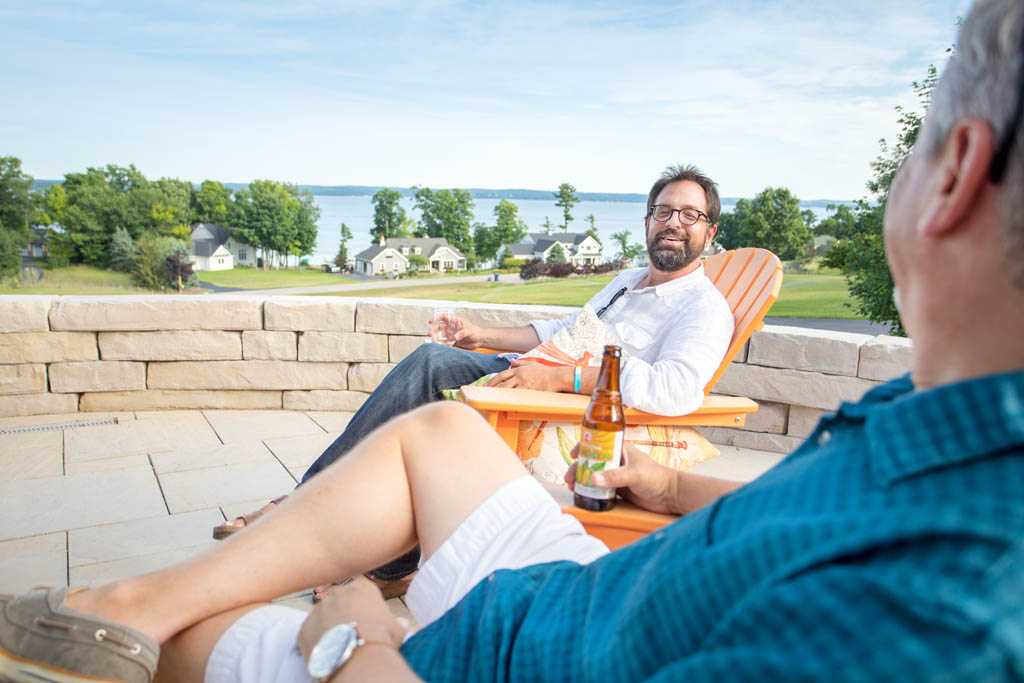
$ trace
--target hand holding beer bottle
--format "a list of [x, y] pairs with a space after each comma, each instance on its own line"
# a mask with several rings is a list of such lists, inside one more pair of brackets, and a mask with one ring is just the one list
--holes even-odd
[[591, 395], [591, 401], [582, 419], [582, 435], [578, 450], [574, 491], [574, 502], [577, 507], [592, 511], [606, 511], [614, 508], [616, 493], [614, 488], [601, 488], [591, 485], [591, 477], [594, 472], [606, 471], [621, 465], [625, 422], [619, 386], [620, 346], [606, 345], [597, 384]]

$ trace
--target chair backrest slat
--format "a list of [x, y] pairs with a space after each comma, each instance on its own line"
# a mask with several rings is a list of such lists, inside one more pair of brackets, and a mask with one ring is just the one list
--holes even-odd
[[773, 253], [765, 249], [744, 248], [720, 253], [705, 260], [704, 265], [705, 273], [725, 297], [733, 313], [735, 326], [732, 340], [720, 366], [705, 387], [705, 394], [708, 394], [751, 335], [764, 327], [763, 318], [779, 296], [783, 274], [781, 263]]

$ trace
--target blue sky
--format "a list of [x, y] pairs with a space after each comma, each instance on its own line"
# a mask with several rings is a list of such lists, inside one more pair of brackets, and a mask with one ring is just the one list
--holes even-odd
[[242, 182], [265, 178], [308, 184], [552, 189], [568, 181], [584, 192], [644, 192], [666, 163], [694, 162], [717, 180], [725, 196], [750, 196], [769, 185], [790, 187], [801, 199], [861, 198], [880, 139], [896, 132], [895, 105], [915, 106], [910, 83], [923, 77], [928, 64], [942, 65], [955, 36], [955, 19], [968, 11], [966, 0], [852, 0], [848, 2], [489, 2], [365, 0], [275, 2], [79, 2], [0, 0], [0, 42], [14, 59], [0, 74], [0, 155], [17, 155], [30, 175], [47, 179], [105, 163], [136, 164], [145, 175]]

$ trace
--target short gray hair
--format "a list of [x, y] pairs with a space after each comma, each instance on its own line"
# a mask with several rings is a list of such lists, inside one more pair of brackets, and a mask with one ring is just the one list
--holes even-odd
[[[966, 117], [976, 117], [987, 121], [992, 128], [996, 148], [1003, 141], [1011, 125], [1022, 126], [1022, 121], [1010, 121], [1020, 85], [1020, 72], [1024, 67], [1024, 54], [1021, 35], [1024, 30], [1024, 4], [1019, 0], [977, 0], [961, 30], [955, 52], [948, 63], [934, 91], [928, 113], [930, 132], [928, 139], [923, 141], [926, 150], [933, 155], [947, 139], [955, 124]], [[1024, 135], [1019, 129], [1001, 184], [999, 211], [1002, 224], [1006, 234], [1008, 263], [1017, 286], [1024, 287], [1024, 192], [1019, 190], [1024, 184]]]
[[649, 193], [647, 204], [647, 216], [649, 216], [657, 197], [666, 186], [672, 183], [682, 181], [689, 181], [697, 183], [705, 192], [707, 214], [709, 225], [717, 225], [721, 209], [721, 203], [718, 191], [717, 184], [693, 165], [669, 165], [652, 187]]

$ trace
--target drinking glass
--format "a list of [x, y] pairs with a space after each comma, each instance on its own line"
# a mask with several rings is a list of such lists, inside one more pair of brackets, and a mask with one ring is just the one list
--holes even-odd
[[450, 307], [439, 307], [434, 309], [434, 315], [430, 327], [430, 336], [431, 342], [451, 346], [455, 344], [454, 334], [456, 330], [456, 313], [454, 308]]

